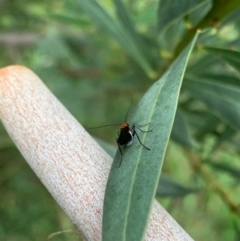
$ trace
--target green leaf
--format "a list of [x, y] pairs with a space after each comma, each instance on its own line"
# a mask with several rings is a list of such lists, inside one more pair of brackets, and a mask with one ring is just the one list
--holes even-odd
[[216, 57], [214, 56], [204, 55], [204, 56], [199, 59], [199, 60], [194, 62], [191, 66], [188, 67], [186, 74], [187, 75], [192, 74], [190, 75], [202, 74], [204, 68], [209, 70], [209, 66], [213, 66], [216, 62]]
[[213, 81], [217, 83], [221, 83], [223, 84], [230, 85], [238, 87], [240, 87], [240, 78], [231, 75], [223, 74], [207, 73], [202, 73], [199, 77], [204, 80]]
[[89, 27], [90, 25], [90, 21], [83, 18], [81, 18], [81, 14], [79, 17], [79, 13], [70, 12], [70, 13], [65, 12], [64, 14], [53, 13], [49, 13], [48, 16], [57, 21], [61, 23], [63, 23], [67, 25], [72, 25], [81, 26], [81, 28], [85, 27]]
[[125, 30], [132, 36], [136, 43], [137, 41], [138, 43], [139, 37], [136, 32], [132, 22], [130, 18], [130, 16], [127, 10], [123, 4], [124, 3], [120, 0], [114, 0], [115, 7], [117, 12], [117, 14], [121, 22], [122, 26], [124, 26]]
[[[127, 20], [123, 23], [128, 24], [128, 29], [126, 29], [126, 25], [122, 25], [107, 13], [96, 0], [77, 0], [78, 3], [95, 22], [98, 25], [103, 29], [111, 36], [117, 40], [120, 45], [125, 48], [125, 49], [135, 60], [141, 67], [149, 77], [155, 76], [155, 74], [152, 68], [146, 59], [132, 34], [134, 33], [129, 31], [130, 25], [130, 21]], [[123, 11], [123, 7], [121, 4], [121, 11]], [[123, 12], [120, 13], [123, 14]], [[133, 27], [132, 30], [133, 32]]]
[[233, 228], [235, 232], [234, 237], [234, 241], [240, 241], [240, 229], [239, 218], [236, 214], [236, 217], [232, 218]]
[[240, 16], [240, 8], [235, 9], [237, 10], [231, 12], [228, 16], [225, 17], [221, 23], [221, 25], [217, 28], [222, 28], [228, 25], [234, 24], [238, 22], [239, 22]]
[[[212, 27], [216, 24], [218, 24], [230, 14], [234, 11], [239, 8], [239, 2], [238, 0], [228, 1], [220, 0], [216, 0], [218, 1], [210, 1], [212, 2], [212, 6], [210, 10], [207, 14], [198, 24], [188, 31], [186, 33], [182, 38], [175, 50], [175, 54], [178, 55], [181, 50], [187, 45], [194, 35], [196, 30], [201, 29], [207, 29]], [[182, 1], [180, 2], [179, 0], [179, 4], [183, 2]]]
[[146, 46], [145, 42], [142, 38], [137, 32], [135, 28], [134, 24], [131, 19], [130, 15], [122, 1], [123, 0], [114, 0], [114, 3], [117, 14], [123, 29], [126, 32], [125, 35], [128, 36], [128, 41], [132, 42], [134, 46], [134, 47], [138, 53], [136, 53], [137, 55], [139, 54], [145, 57], [145, 61], [149, 62], [149, 46]]
[[182, 112], [178, 108], [175, 117], [173, 126], [171, 136], [172, 139], [180, 144], [188, 147], [192, 147], [196, 145], [195, 141], [194, 141], [189, 132], [189, 129], [188, 124], [185, 119]]
[[172, 1], [166, 0], [159, 0], [158, 15], [158, 28], [161, 32], [167, 28], [172, 24], [189, 13], [200, 7], [210, 1], [208, 0], [180, 0], [182, 1], [176, 0], [170, 0]]
[[240, 179], [240, 169], [237, 168], [224, 163], [218, 163], [210, 161], [207, 161], [206, 164], [207, 164], [213, 167], [213, 168], [223, 172], [225, 172], [229, 174], [238, 179]]
[[181, 185], [174, 181], [166, 175], [165, 174], [161, 174], [158, 187], [157, 189], [156, 196], [161, 197], [172, 197], [174, 198], [179, 197], [183, 197], [194, 192], [199, 191], [199, 189], [195, 188], [196, 189], [190, 188], [188, 188]]
[[209, 112], [201, 113], [201, 120], [199, 117], [198, 120], [199, 120], [201, 124], [200, 125], [197, 129], [195, 135], [198, 140], [202, 140], [205, 136], [205, 135], [213, 132], [216, 131], [217, 126], [221, 123], [220, 119], [216, 117], [216, 116]]
[[[159, 181], [158, 188], [157, 186], [156, 196], [161, 197], [182, 197], [188, 194], [198, 191], [198, 189], [196, 188], [189, 188], [185, 187], [174, 181], [165, 174], [161, 174]], [[98, 143], [110, 156], [114, 157], [116, 152], [116, 150], [115, 146], [108, 143], [103, 140], [98, 138], [94, 138]]]
[[149, 151], [143, 147], [135, 136], [134, 141], [131, 146], [122, 149], [123, 153], [122, 167], [118, 168], [121, 158], [119, 151], [114, 160], [109, 176], [104, 201], [103, 224], [103, 241], [113, 240], [124, 241], [122, 240], [132, 241], [143, 240], [146, 230], [148, 219], [150, 214], [154, 199], [163, 162], [172, 127], [177, 106], [178, 98], [183, 77], [188, 60], [198, 35], [197, 34], [191, 43], [175, 61], [164, 75], [155, 83], [150, 88], [140, 101], [134, 110], [129, 121], [132, 124], [146, 125], [145, 130], [152, 130], [152, 132], [140, 132], [137, 128], [136, 130], [142, 143], [152, 150]]
[[14, 146], [14, 144], [12, 140], [9, 138], [11, 137], [5, 136], [0, 135], [0, 150], [8, 147]]
[[225, 61], [238, 71], [240, 72], [240, 52], [225, 49], [213, 48], [205, 48], [205, 50], [206, 50], [210, 53], [221, 58], [221, 59]]
[[139, 11], [137, 15], [134, 16], [135, 21], [138, 25], [145, 26], [155, 26], [155, 25], [157, 21], [157, 17], [156, 4], [155, 2], [151, 2], [150, 4], [146, 4], [145, 8], [144, 6], [144, 11]]
[[236, 132], [236, 131], [227, 125], [226, 125], [224, 129], [220, 134], [219, 132], [218, 139], [216, 141], [216, 148], [221, 142], [225, 142], [230, 140], [235, 136]]
[[[196, 188], [189, 188], [185, 187], [174, 181], [165, 174], [161, 174], [159, 181], [158, 188], [157, 186], [156, 196], [161, 197], [182, 197], [188, 194], [198, 191], [198, 189]], [[98, 143], [110, 156], [114, 157], [116, 152], [116, 150], [115, 146], [108, 143], [103, 140], [98, 138], [94, 138]]]
[[185, 79], [189, 81], [184, 81], [184, 86], [188, 88], [194, 96], [206, 103], [212, 112], [223, 121], [235, 129], [240, 130], [240, 89], [227, 85], [199, 80]]
[[191, 13], [187, 15], [187, 20], [191, 25], [189, 26], [190, 30], [192, 27], [197, 25], [207, 14], [212, 8], [213, 6], [212, 1], [207, 1], [199, 7], [193, 11], [191, 11]]

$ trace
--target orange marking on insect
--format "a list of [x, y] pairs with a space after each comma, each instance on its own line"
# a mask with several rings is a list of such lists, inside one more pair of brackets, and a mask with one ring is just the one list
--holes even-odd
[[123, 129], [130, 126], [129, 125], [128, 123], [127, 123], [123, 123], [120, 128]]

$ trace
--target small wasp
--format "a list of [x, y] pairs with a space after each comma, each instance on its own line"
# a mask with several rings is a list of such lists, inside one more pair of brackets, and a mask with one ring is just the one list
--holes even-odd
[[132, 104], [132, 102], [127, 112], [124, 123], [120, 124], [113, 124], [96, 127], [90, 128], [87, 129], [93, 129], [111, 126], [120, 125], [120, 132], [118, 132], [118, 137], [116, 140], [121, 156], [121, 160], [119, 166], [120, 168], [122, 161], [123, 153], [121, 147], [122, 146], [124, 146], [124, 148], [131, 145], [133, 141], [134, 136], [136, 135], [139, 142], [145, 149], [150, 150], [150, 149], [143, 144], [140, 139], [136, 130], [137, 129], [142, 132], [151, 132], [152, 130], [145, 131], [139, 128], [146, 126], [150, 123], [144, 125], [134, 124], [130, 127], [129, 123], [125, 122], [127, 121], [128, 114]]

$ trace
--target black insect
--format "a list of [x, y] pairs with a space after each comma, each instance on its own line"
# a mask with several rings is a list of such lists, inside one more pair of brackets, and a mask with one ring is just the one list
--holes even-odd
[[131, 145], [133, 141], [134, 136], [136, 135], [139, 142], [145, 149], [150, 150], [150, 149], [143, 144], [140, 139], [136, 130], [137, 129], [142, 132], [151, 132], [152, 130], [145, 131], [140, 128], [146, 126], [150, 123], [144, 125], [134, 124], [130, 127], [129, 123], [126, 122], [127, 120], [128, 114], [132, 104], [132, 102], [128, 110], [125, 118], [125, 122], [123, 124], [113, 124], [96, 127], [92, 128], [88, 128], [88, 130], [90, 129], [94, 129], [99, 128], [112, 126], [116, 125], [120, 125], [120, 132], [118, 132], [118, 137], [116, 140], [121, 156], [121, 160], [119, 166], [120, 167], [122, 162], [123, 154], [121, 147], [122, 146], [125, 148]]
[[145, 126], [147, 125], [143, 125], [133, 124], [131, 129], [130, 125], [126, 122], [125, 122], [121, 125], [120, 130], [119, 134], [118, 132], [118, 137], [116, 141], [121, 155], [121, 161], [119, 165], [119, 167], [121, 166], [123, 154], [121, 148], [121, 146], [124, 146], [124, 148], [131, 145], [133, 141], [134, 136], [136, 135], [139, 142], [145, 149], [150, 150], [150, 149], [143, 144], [140, 139], [137, 132], [136, 133], [136, 128], [142, 132], [150, 132], [153, 130], [145, 131], [141, 130], [140, 127]]

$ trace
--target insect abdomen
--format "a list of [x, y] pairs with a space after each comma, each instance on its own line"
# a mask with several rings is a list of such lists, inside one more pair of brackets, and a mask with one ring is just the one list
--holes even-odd
[[120, 145], [124, 145], [128, 146], [132, 144], [133, 137], [131, 131], [129, 131], [125, 133], [120, 133], [119, 138], [118, 136], [117, 143]]

